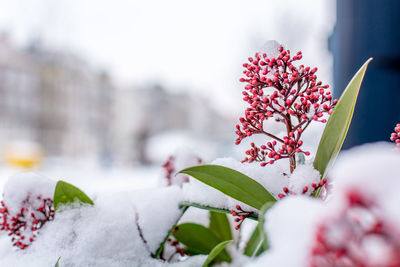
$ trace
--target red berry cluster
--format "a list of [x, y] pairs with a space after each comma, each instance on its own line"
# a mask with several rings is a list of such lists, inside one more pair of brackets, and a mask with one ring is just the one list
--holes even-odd
[[[324, 114], [331, 114], [337, 100], [333, 100], [331, 93], [327, 90], [330, 85], [323, 85], [316, 77], [317, 68], [312, 69], [303, 65], [295, 66], [295, 62], [302, 59], [302, 53], [298, 52], [295, 56], [291, 57], [290, 50], [286, 50], [281, 46], [279, 50], [279, 56], [270, 58], [267, 54], [256, 53], [254, 58], [250, 57], [247, 63], [243, 64], [245, 77], [239, 80], [246, 83], [243, 93], [245, 101], [250, 105], [245, 111], [245, 116], [240, 118], [241, 125], [236, 126], [237, 139], [235, 144], [239, 144], [243, 139], [254, 134], [263, 134], [275, 140], [260, 147], [253, 146], [246, 153], [247, 155], [243, 162], [262, 161], [261, 166], [272, 164], [278, 159], [289, 158], [292, 171], [295, 167], [295, 153], [310, 154], [300, 149], [303, 143], [300, 139], [303, 132], [313, 120], [325, 123]], [[286, 125], [287, 134], [281, 138], [269, 133], [264, 127], [263, 122], [271, 118]]]
[[254, 214], [254, 212], [250, 211], [246, 211], [242, 209], [239, 205], [236, 205], [236, 210], [230, 210], [230, 211], [232, 215], [233, 216], [238, 218], [235, 218], [235, 222], [239, 223], [235, 226], [236, 231], [237, 230], [238, 230], [245, 219]]
[[[178, 241], [172, 238], [168, 238], [168, 244], [172, 247], [174, 248], [174, 254], [170, 256], [170, 260], [175, 254], [179, 254], [182, 258], [185, 255], [190, 255], [191, 254], [186, 252], [186, 248], [182, 246], [182, 244]], [[168, 261], [170, 261], [169, 259]]]
[[43, 227], [48, 221], [53, 221], [55, 213], [52, 199], [48, 198], [42, 198], [40, 195], [35, 198], [42, 204], [37, 208], [33, 208], [31, 202], [31, 197], [28, 196], [22, 203], [20, 211], [16, 214], [11, 214], [8, 208], [3, 201], [1, 201], [0, 214], [0, 230], [4, 231], [8, 231], [8, 235], [11, 236], [12, 245], [24, 250], [27, 247], [34, 241], [37, 236], [37, 231]]
[[[173, 237], [169, 237], [165, 246], [162, 252], [161, 253], [160, 258], [164, 261], [168, 262], [172, 262], [176, 260], [176, 256], [180, 257], [184, 257], [185, 255], [190, 256], [192, 255], [187, 251], [187, 250], [185, 246]], [[179, 227], [177, 225], [173, 230], [174, 233], [178, 231], [179, 231]]]
[[[327, 179], [325, 178], [317, 184], [316, 183], [312, 183], [310, 187], [308, 186], [304, 186], [302, 193], [304, 195], [312, 195], [318, 190], [322, 188], [326, 185], [327, 181]], [[287, 196], [293, 195], [297, 195], [295, 193], [290, 191], [287, 187], [283, 187], [283, 193], [278, 194], [278, 197], [281, 199]]]
[[[167, 181], [167, 186], [172, 186], [170, 185], [177, 184], [182, 185], [182, 183], [190, 182], [189, 181], [189, 176], [188, 176], [184, 174], [180, 174], [183, 178], [181, 182], [181, 180], [177, 181], [174, 181], [175, 171], [176, 173], [175, 166], [175, 161], [176, 159], [173, 155], [169, 156], [167, 160], [162, 166], [164, 168], [165, 172], [165, 177]], [[197, 157], [196, 159], [198, 164], [200, 164], [202, 163], [202, 159]]]
[[[310, 267], [350, 266], [369, 267], [377, 266], [386, 267], [400, 267], [400, 231], [393, 228], [383, 217], [376, 204], [375, 204], [358, 191], [350, 191], [346, 197], [347, 203], [344, 209], [336, 216], [328, 220], [324, 220], [317, 230], [311, 256]], [[384, 254], [374, 258], [369, 257], [370, 253], [364, 243], [372, 239], [377, 242], [376, 244], [383, 248]], [[373, 250], [380, 249], [374, 246]]]
[[398, 123], [394, 129], [396, 131], [392, 133], [390, 139], [390, 140], [395, 142], [398, 147], [400, 147], [400, 122], [399, 125]]
[[[167, 185], [170, 186], [172, 185], [172, 178], [175, 171], [174, 164], [174, 160], [175, 160], [174, 156], [171, 155], [167, 160], [162, 166], [164, 168], [165, 172], [165, 177], [167, 180]], [[188, 179], [187, 180], [188, 182]]]

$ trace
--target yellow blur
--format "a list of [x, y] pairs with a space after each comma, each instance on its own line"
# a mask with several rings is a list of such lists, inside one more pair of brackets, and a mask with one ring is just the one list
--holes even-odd
[[12, 143], [8, 145], [4, 151], [4, 160], [7, 164], [12, 166], [26, 169], [30, 169], [36, 167], [42, 162], [43, 158], [43, 153], [41, 148], [38, 144], [31, 142], [15, 142], [17, 143]]

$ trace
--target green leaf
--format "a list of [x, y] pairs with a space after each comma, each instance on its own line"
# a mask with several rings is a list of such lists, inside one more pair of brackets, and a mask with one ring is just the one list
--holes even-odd
[[82, 203], [86, 203], [94, 206], [94, 202], [82, 191], [78, 188], [66, 182], [62, 181], [58, 181], [54, 192], [54, 207], [56, 211], [60, 205], [64, 205], [70, 203], [74, 203], [72, 202], [78, 201]]
[[267, 250], [269, 249], [268, 238], [267, 240], [267, 235], [264, 230], [264, 220], [266, 212], [276, 203], [270, 202], [268, 202], [261, 208], [260, 213], [258, 220], [258, 224], [257, 226], [259, 229], [259, 233], [261, 234], [262, 238], [262, 243], [263, 251]]
[[359, 91], [363, 79], [368, 65], [372, 58], [369, 58], [355, 75], [350, 82], [343, 93], [328, 121], [320, 141], [314, 163], [314, 167], [322, 174], [321, 179], [325, 178], [330, 168], [333, 164], [341, 148], [350, 125]]
[[188, 168], [179, 172], [184, 173], [189, 175], [214, 188], [231, 197], [257, 209], [261, 208], [264, 203], [271, 201], [276, 201], [274, 197], [259, 183], [245, 175], [235, 170], [226, 167], [215, 165], [201, 165]]
[[[230, 214], [231, 213], [230, 210], [226, 209], [209, 206], [203, 205], [196, 203], [184, 201], [179, 204], [182, 207], [195, 207], [201, 209], [212, 211], [213, 211]], [[249, 215], [251, 216], [247, 217], [248, 219], [257, 220], [258, 220], [258, 214], [254, 212], [254, 215]]]
[[222, 252], [226, 246], [232, 242], [232, 240], [228, 240], [220, 243], [213, 248], [209, 254], [206, 260], [203, 264], [202, 267], [206, 267]]
[[264, 231], [264, 218], [266, 211], [274, 205], [274, 202], [268, 202], [261, 208], [259, 216], [258, 223], [251, 236], [245, 248], [244, 254], [250, 257], [256, 256], [260, 254], [269, 248], [268, 242], [267, 239], [266, 234]]
[[59, 257], [55, 265], [55, 267], [59, 267], [59, 262], [61, 258], [62, 257]]
[[[177, 231], [173, 232], [173, 236], [180, 242], [186, 246], [188, 250], [194, 253], [208, 255], [214, 247], [218, 245], [222, 241], [214, 233], [214, 232], [207, 228], [202, 225], [193, 223], [184, 223], [179, 225]], [[222, 261], [230, 262], [231, 259], [228, 253], [224, 250], [219, 254], [217, 258]]]
[[262, 247], [263, 242], [263, 238], [259, 228], [258, 225], [257, 225], [253, 231], [246, 245], [244, 252], [244, 254], [250, 257], [257, 256], [263, 252], [263, 245]]
[[170, 229], [165, 237], [156, 251], [154, 255], [151, 255], [155, 258], [159, 258], [169, 237], [173, 231], [176, 227], [176, 225], [181, 218], [187, 210], [190, 207], [188, 206], [181, 206], [181, 213], [179, 217], [175, 223]]
[[220, 212], [210, 211], [210, 224], [209, 229], [215, 233], [217, 237], [221, 240], [231, 240], [232, 238], [231, 226], [227, 217], [226, 214]]

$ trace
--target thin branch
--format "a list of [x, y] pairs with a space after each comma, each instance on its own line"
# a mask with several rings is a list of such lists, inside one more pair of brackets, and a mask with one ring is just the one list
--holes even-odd
[[143, 232], [139, 224], [139, 216], [137, 211], [135, 211], [135, 221], [137, 229], [139, 233], [139, 235], [145, 245], [148, 250], [149, 252], [150, 250], [150, 249], [148, 245], [147, 241], [144, 237]]

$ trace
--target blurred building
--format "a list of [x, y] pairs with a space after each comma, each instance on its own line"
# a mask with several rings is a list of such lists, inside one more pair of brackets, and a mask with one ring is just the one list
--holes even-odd
[[0, 119], [0, 146], [3, 147], [13, 140], [33, 141], [41, 144], [45, 155], [78, 159], [87, 158], [98, 160], [104, 165], [116, 162], [126, 165], [150, 163], [151, 155], [146, 154], [147, 142], [149, 138], [169, 131], [187, 131], [193, 138], [213, 140], [219, 142], [228, 139], [232, 143], [233, 122], [222, 116], [208, 103], [207, 98], [185, 92], [171, 93], [159, 85], [152, 86], [148, 85], [125, 89], [115, 86], [106, 73], [100, 73], [77, 56], [63, 52], [58, 52], [47, 49], [37, 42], [24, 49], [13, 46], [8, 40], [7, 35], [0, 39]]
[[37, 139], [38, 135], [38, 126], [40, 114], [40, 79], [37, 74], [35, 64], [27, 54], [22, 52], [11, 45], [7, 35], [3, 34], [0, 39], [0, 111], [0, 139], [1, 145], [5, 145], [4, 143], [12, 139]]
[[229, 118], [224, 117], [213, 108], [209, 103], [207, 98], [185, 92], [177, 92], [173, 93], [166, 90], [160, 85], [138, 87], [132, 90], [124, 89], [117, 90], [115, 99], [114, 136], [113, 142], [118, 152], [116, 156], [117, 161], [123, 161], [138, 162], [142, 164], [149, 163], [152, 157], [146, 153], [147, 142], [150, 138], [167, 132], [176, 131], [188, 131], [193, 138], [211, 140], [218, 142], [225, 141], [230, 138], [234, 128], [233, 123]]
[[109, 123], [111, 114], [112, 90], [111, 85], [106, 76], [94, 71], [76, 56], [57, 52], [48, 51], [38, 44], [33, 44], [27, 49], [20, 49], [12, 45], [4, 35], [0, 43], [0, 111], [0, 139], [4, 146], [8, 142], [16, 140], [26, 140], [39, 142], [47, 155], [59, 155], [71, 157], [83, 157], [99, 155], [106, 147], [109, 142]]

